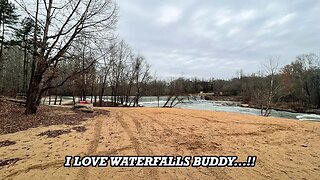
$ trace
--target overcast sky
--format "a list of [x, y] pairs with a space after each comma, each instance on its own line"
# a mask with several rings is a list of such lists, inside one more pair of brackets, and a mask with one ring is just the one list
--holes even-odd
[[280, 56], [280, 64], [284, 65], [293, 61], [296, 55], [312, 52], [320, 53], [320, 0], [281, 0], [274, 1], [260, 0], [230, 0], [226, 1], [208, 0], [164, 0], [160, 1], [152, 0], [116, 0], [120, 8], [118, 30], [119, 36], [123, 39], [137, 52], [145, 56], [153, 71], [160, 77], [169, 77], [176, 76], [208, 78], [212, 77], [228, 79], [235, 76], [241, 68], [246, 74], [258, 71], [268, 56], [273, 55]]

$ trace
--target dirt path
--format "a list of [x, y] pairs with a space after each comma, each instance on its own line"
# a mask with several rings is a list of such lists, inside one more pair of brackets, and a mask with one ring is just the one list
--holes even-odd
[[[317, 179], [320, 175], [320, 123], [302, 122], [291, 120], [261, 117], [229, 113], [189, 110], [171, 109], [135, 108], [105, 108], [111, 112], [110, 116], [102, 115], [94, 119], [81, 123], [87, 130], [83, 132], [72, 131], [54, 138], [50, 138], [36, 135], [49, 130], [58, 130], [71, 129], [74, 125], [63, 125], [35, 128], [11, 134], [1, 135], [1, 140], [15, 141], [16, 143], [0, 148], [1, 159], [7, 159], [20, 158], [15, 163], [0, 167], [0, 177], [5, 179], [112, 179], [240, 179], [254, 178], [259, 179], [271, 178], [276, 179]], [[140, 155], [159, 156], [234, 155], [238, 156], [240, 161], [245, 161], [248, 155], [257, 155], [256, 167], [252, 168], [120, 168], [63, 168], [65, 155], [75, 155], [132, 156]]]

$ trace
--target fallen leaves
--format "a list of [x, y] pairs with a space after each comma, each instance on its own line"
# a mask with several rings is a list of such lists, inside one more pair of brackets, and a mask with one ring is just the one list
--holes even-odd
[[14, 141], [4, 140], [6, 141], [0, 141], [0, 147], [3, 147], [13, 145], [17, 143]]
[[[75, 110], [70, 109], [72, 108], [61, 107], [39, 106], [36, 114], [26, 115], [24, 113], [25, 107], [16, 103], [5, 101], [7, 100], [0, 99], [0, 134], [4, 134], [13, 133], [41, 126], [47, 126], [64, 124], [67, 125], [78, 125], [82, 122], [101, 114], [105, 114], [108, 115], [108, 111], [102, 110], [98, 110], [93, 113], [85, 113]], [[78, 129], [81, 131], [82, 129]]]
[[22, 159], [19, 158], [14, 158], [10, 159], [0, 160], [0, 167], [8, 165], [14, 164], [18, 161]]
[[38, 134], [38, 136], [45, 136], [45, 135], [49, 138], [54, 138], [60, 136], [60, 135], [69, 133], [72, 131], [69, 129], [65, 129], [67, 130], [49, 130], [42, 133]]
[[67, 134], [71, 132], [71, 130], [73, 130], [77, 132], [85, 132], [87, 129], [83, 126], [77, 126], [75, 127], [70, 128], [72, 129], [56, 130], [49, 130], [42, 133], [38, 134], [38, 136], [47, 136], [49, 138], [54, 138], [59, 136], [63, 134]]

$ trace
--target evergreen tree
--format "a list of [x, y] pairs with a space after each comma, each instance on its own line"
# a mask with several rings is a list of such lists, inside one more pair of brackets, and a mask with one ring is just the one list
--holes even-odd
[[30, 18], [27, 17], [23, 19], [21, 23], [21, 28], [17, 29], [16, 32], [16, 39], [15, 44], [17, 44], [22, 48], [23, 48], [24, 53], [23, 60], [23, 83], [22, 92], [26, 93], [27, 91], [27, 84], [29, 68], [30, 67], [29, 64], [28, 54], [32, 51], [33, 43], [33, 33], [35, 28], [34, 27], [34, 21]]
[[17, 22], [18, 16], [15, 11], [16, 9], [13, 3], [12, 3], [7, 0], [0, 0], [0, 28], [1, 36], [0, 41], [1, 45], [0, 50], [0, 76], [1, 74], [2, 68], [3, 54], [3, 50], [5, 43], [5, 31], [7, 30], [6, 28], [12, 29], [14, 24]]

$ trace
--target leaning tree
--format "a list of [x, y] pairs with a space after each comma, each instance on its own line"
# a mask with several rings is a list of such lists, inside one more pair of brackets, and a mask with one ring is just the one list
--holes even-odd
[[[53, 0], [42, 1], [36, 0], [35, 8], [33, 4], [27, 4], [22, 0], [21, 1], [15, 0], [20, 6], [34, 21], [34, 32], [38, 32], [38, 26], [40, 27], [41, 35], [34, 33], [33, 44], [33, 61], [31, 71], [31, 75], [27, 97], [25, 114], [36, 113], [38, 105], [43, 94], [46, 90], [60, 86], [73, 76], [79, 75], [82, 72], [73, 72], [63, 80], [53, 86], [51, 82], [55, 79], [60, 76], [62, 72], [59, 71], [59, 62], [70, 59], [71, 58], [65, 57], [68, 53], [69, 49], [73, 46], [77, 39], [85, 37], [91, 41], [86, 44], [89, 46], [93, 46], [97, 45], [97, 42], [110, 36], [115, 26], [117, 19], [117, 6], [112, 0]], [[93, 60], [88, 66], [81, 70], [86, 70], [99, 58], [92, 58]]]

